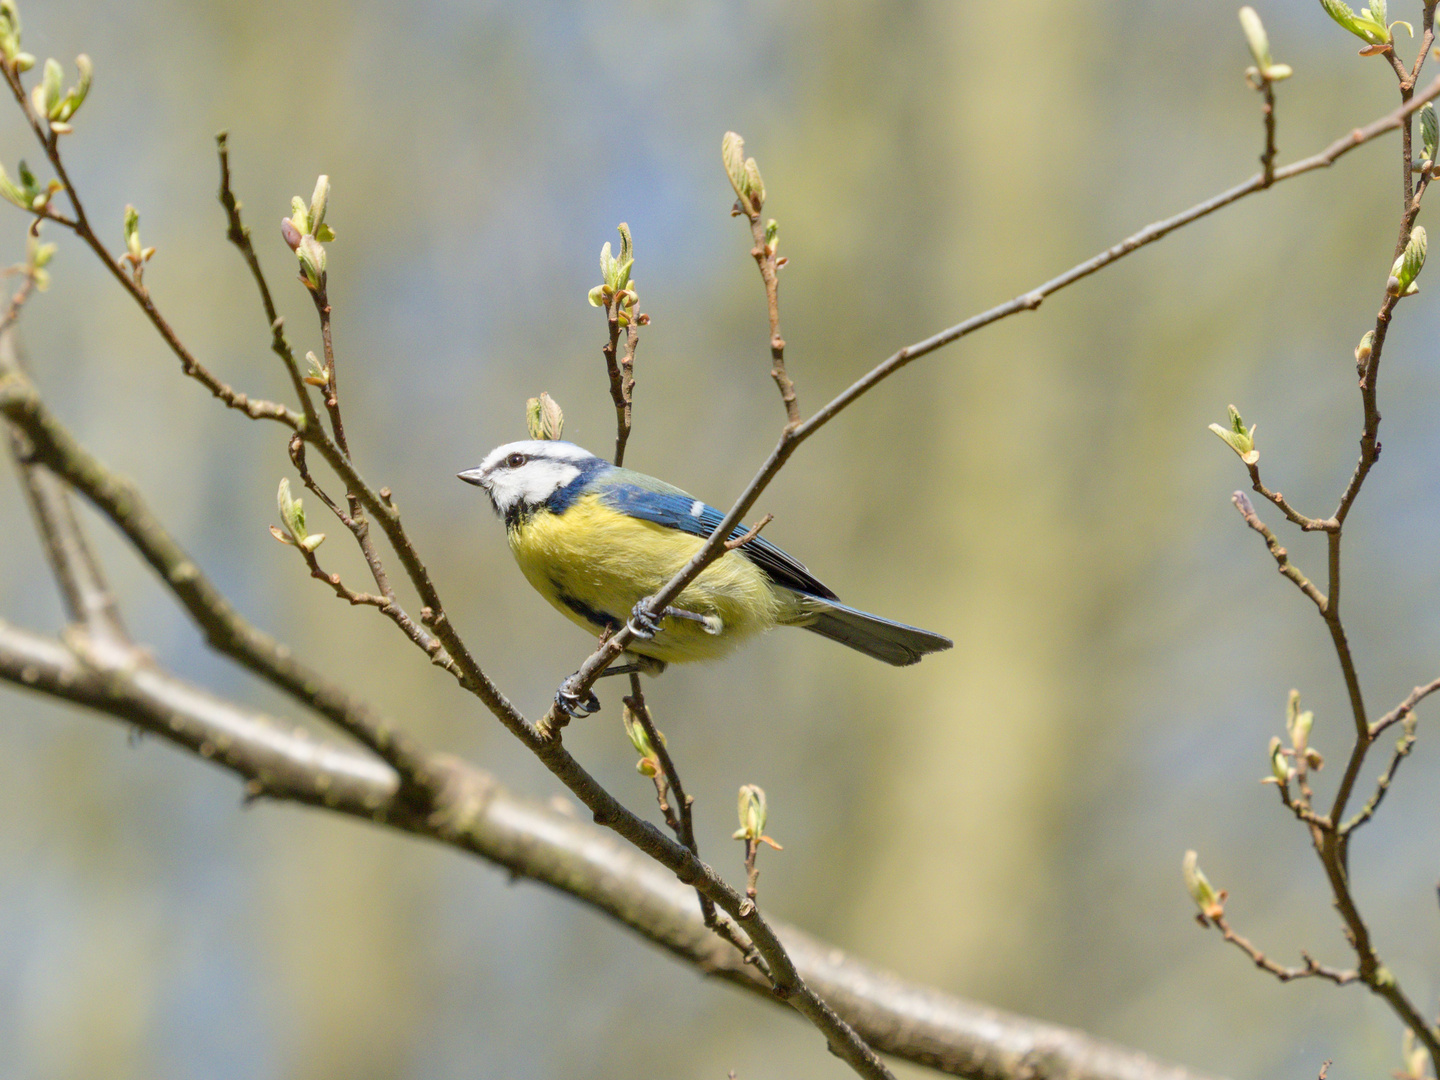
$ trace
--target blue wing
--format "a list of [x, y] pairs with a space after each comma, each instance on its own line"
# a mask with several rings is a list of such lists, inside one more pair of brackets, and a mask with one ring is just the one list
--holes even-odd
[[[626, 515], [701, 537], [708, 537], [723, 520], [725, 514], [680, 490], [647, 476], [624, 469], [613, 469], [594, 489], [609, 506]], [[756, 538], [739, 550], [779, 585], [803, 593], [829, 600], [837, 600], [836, 595], [813, 576], [805, 566], [763, 537]], [[732, 533], [730, 539], [745, 535], [749, 528], [742, 523]]]

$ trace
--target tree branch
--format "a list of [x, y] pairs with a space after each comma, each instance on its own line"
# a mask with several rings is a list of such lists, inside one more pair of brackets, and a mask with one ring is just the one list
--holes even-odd
[[[375, 758], [309, 738], [287, 723], [230, 703], [158, 669], [141, 653], [132, 665], [97, 662], [59, 642], [0, 622], [0, 680], [115, 717], [206, 759], [243, 780], [247, 797], [299, 802], [428, 838], [474, 855], [517, 875], [561, 891], [616, 920], [687, 964], [774, 1002], [768, 983], [704, 925], [690, 888], [613, 835], [548, 804], [514, 795], [488, 774], [450, 757], [430, 759], [436, 780], [434, 810], [426, 815], [398, 796], [395, 773]], [[1206, 1080], [1193, 1073], [1074, 1030], [984, 1007], [899, 978], [785, 924], [774, 925], [801, 975], [872, 1045], [885, 1053], [973, 1080]]]

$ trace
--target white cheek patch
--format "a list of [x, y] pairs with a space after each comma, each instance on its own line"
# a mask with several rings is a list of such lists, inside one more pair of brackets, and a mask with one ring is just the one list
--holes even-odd
[[692, 503], [690, 510], [691, 516], [698, 518], [702, 515], [704, 508], [704, 502], [697, 500]]

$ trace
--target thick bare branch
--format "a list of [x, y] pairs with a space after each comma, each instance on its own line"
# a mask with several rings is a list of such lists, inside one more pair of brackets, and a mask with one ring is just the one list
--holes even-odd
[[[610, 833], [548, 804], [514, 795], [487, 774], [450, 757], [431, 760], [436, 782], [435, 810], [425, 815], [397, 796], [395, 773], [375, 758], [307, 737], [288, 722], [257, 714], [158, 670], [141, 655], [131, 667], [89, 663], [62, 643], [0, 622], [0, 680], [116, 717], [207, 759], [243, 779], [247, 795], [300, 802], [416, 834], [469, 852], [520, 876], [550, 886], [615, 919], [687, 964], [774, 1001], [769, 984], [705, 926], [690, 888]], [[901, 979], [783, 923], [774, 927], [801, 974], [871, 1045], [888, 1054], [974, 1080], [1205, 1080], [1193, 1073], [1070, 1029], [984, 1007]]]

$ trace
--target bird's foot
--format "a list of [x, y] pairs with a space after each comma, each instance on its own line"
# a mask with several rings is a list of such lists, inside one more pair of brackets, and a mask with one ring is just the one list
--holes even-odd
[[650, 598], [647, 597], [634, 607], [628, 627], [636, 637], [645, 640], [651, 640], [660, 630], [660, 620], [667, 618], [681, 619], [698, 623], [707, 634], [716, 635], [723, 631], [724, 622], [715, 615], [704, 615], [668, 605], [656, 615], [651, 615], [647, 607]]
[[657, 615], [652, 615], [647, 606], [651, 597], [646, 597], [636, 604], [632, 611], [630, 619], [627, 625], [632, 634], [637, 638], [643, 640], [653, 639], [660, 630], [660, 621], [671, 609], [666, 609]]
[[567, 679], [556, 692], [555, 703], [558, 709], [567, 716], [574, 718], [588, 716], [601, 710], [600, 701], [593, 691], [587, 691], [584, 695], [576, 694], [569, 689], [571, 679]]

